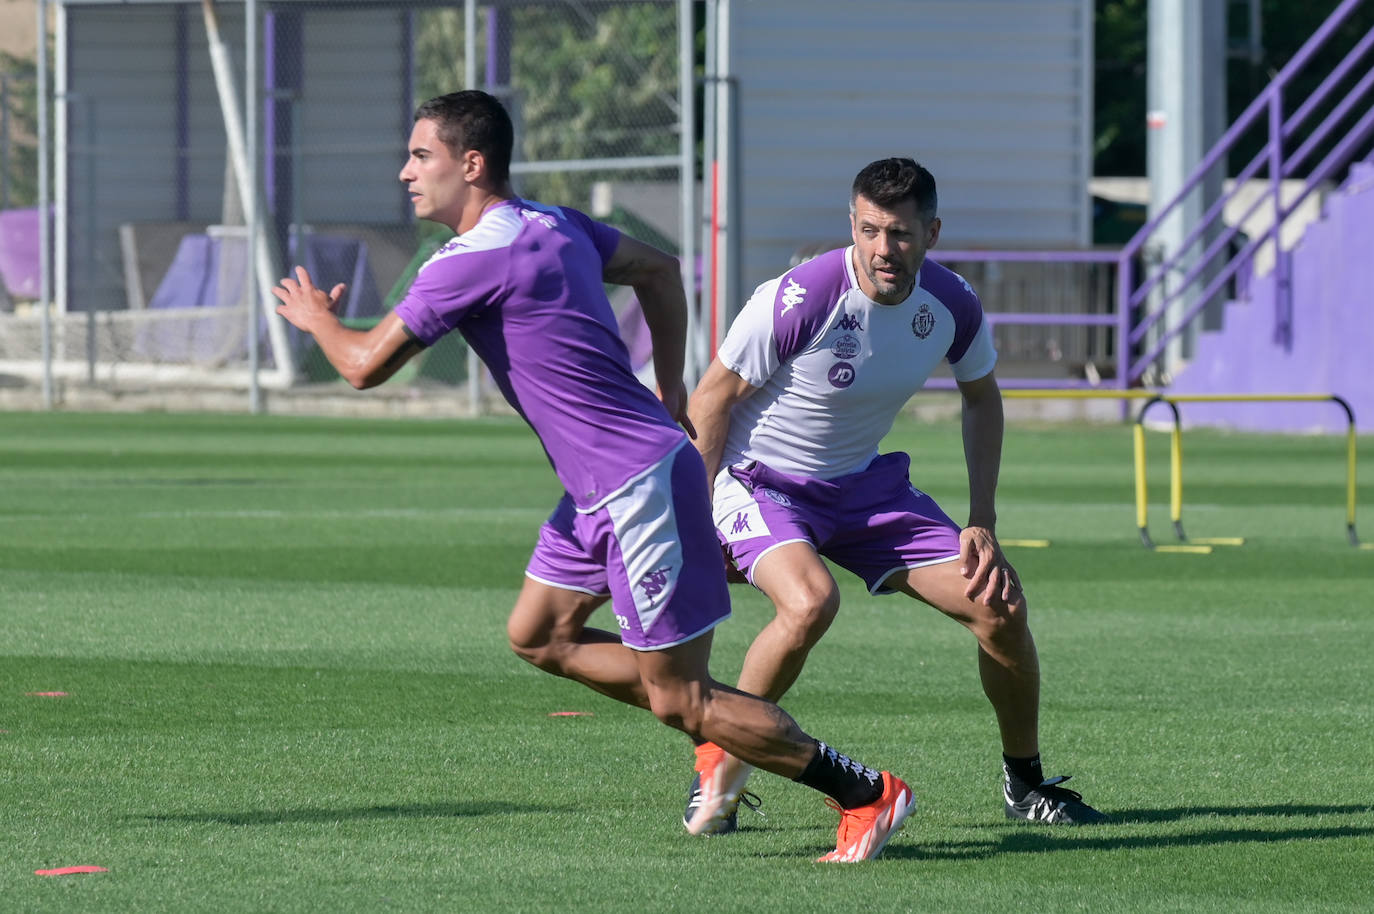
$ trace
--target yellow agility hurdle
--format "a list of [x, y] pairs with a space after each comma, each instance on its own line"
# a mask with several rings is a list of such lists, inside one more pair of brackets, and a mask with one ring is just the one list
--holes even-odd
[[[1131, 389], [1119, 390], [1097, 389], [1034, 389], [1013, 388], [1001, 390], [1003, 399], [1107, 399], [1128, 400], [1149, 398], [1159, 396], [1161, 391], [1150, 389]], [[998, 539], [1002, 546], [1018, 547], [1047, 548], [1052, 544], [1048, 539]]]
[[[1202, 538], [1189, 541], [1182, 526], [1182, 429], [1178, 403], [1195, 402], [1278, 402], [1331, 401], [1342, 407], [1348, 419], [1347, 445], [1346, 523], [1348, 540], [1354, 548], [1373, 549], [1374, 544], [1361, 544], [1356, 533], [1356, 425], [1353, 411], [1345, 400], [1333, 394], [1172, 394], [1157, 389], [1006, 389], [1001, 392], [1005, 399], [1097, 399], [1146, 400], [1137, 417], [1133, 431], [1135, 462], [1135, 486], [1137, 525], [1142, 544], [1155, 551], [1209, 554], [1215, 545], [1243, 545], [1243, 538], [1233, 537]], [[1170, 495], [1171, 517], [1179, 545], [1155, 545], [1149, 535], [1144, 428], [1143, 420], [1147, 411], [1159, 402], [1165, 403], [1173, 413], [1170, 458]]]
[[[1180, 541], [1188, 540], [1182, 524], [1182, 474], [1181, 419], [1177, 404], [1191, 402], [1334, 402], [1344, 410], [1348, 421], [1347, 439], [1346, 530], [1349, 543], [1356, 548], [1368, 548], [1360, 543], [1356, 530], [1356, 421], [1351, 408], [1345, 400], [1335, 394], [1170, 394], [1157, 392], [1143, 404], [1137, 416], [1133, 433], [1134, 442], [1137, 524], [1142, 544], [1147, 548], [1181, 552], [1185, 546], [1155, 546], [1148, 533], [1144, 417], [1156, 403], [1165, 403], [1172, 412], [1170, 495], [1171, 519], [1175, 534]], [[1210, 538], [1195, 540], [1189, 551], [1210, 552], [1213, 545], [1241, 545], [1245, 541], [1240, 538]]]

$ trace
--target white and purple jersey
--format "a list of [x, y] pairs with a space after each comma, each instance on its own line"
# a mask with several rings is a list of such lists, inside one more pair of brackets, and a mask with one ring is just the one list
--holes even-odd
[[580, 511], [594, 510], [644, 470], [656, 464], [683, 442], [685, 435], [652, 392], [636, 379], [603, 286], [602, 269], [619, 245], [620, 232], [577, 211], [512, 198], [489, 209], [472, 229], [446, 244], [424, 264], [396, 313], [420, 342], [430, 346], [450, 330], [459, 330], [492, 374], [503, 395], [536, 432], [560, 481]]
[[821, 255], [760, 286], [733, 323], [718, 353], [721, 362], [758, 390], [734, 406], [721, 465], [726, 466], [757, 460], [778, 472], [826, 480], [857, 472], [869, 465], [901, 408], [924, 384], [941, 360], [948, 360], [958, 381], [976, 380], [994, 370], [996, 353], [978, 296], [960, 275], [926, 258], [909, 298], [897, 305], [876, 304], [861, 291], [854, 273], [853, 246]]

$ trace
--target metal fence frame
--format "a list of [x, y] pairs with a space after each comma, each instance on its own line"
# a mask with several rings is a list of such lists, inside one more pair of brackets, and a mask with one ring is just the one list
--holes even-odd
[[[198, 4], [203, 13], [222, 114], [252, 250], [250, 284], [257, 287], [262, 312], [273, 335], [274, 353], [289, 353], [290, 348], [281, 341], [284, 330], [269, 291], [283, 274], [267, 243], [261, 180], [257, 164], [261, 151], [261, 105], [243, 102], [260, 96], [258, 49], [261, 14], [259, 0], [37, 0], [38, 34], [44, 35], [51, 10], [57, 13], [56, 57], [52, 84], [48, 78], [47, 42], [38, 42], [39, 143], [41, 149], [56, 149], [56, 184], [44, 156], [40, 156], [39, 185], [41, 279], [38, 305], [41, 321], [42, 398], [47, 409], [57, 404], [53, 367], [54, 273], [63, 266], [65, 251], [61, 232], [52, 240], [52, 221], [61, 226], [64, 214], [50, 215], [63, 206], [65, 125], [64, 14], [72, 7], [103, 6]], [[694, 37], [692, 3], [688, 0], [641, 0], [677, 7], [677, 151], [667, 155], [567, 160], [523, 161], [512, 163], [512, 175], [602, 169], [659, 168], [676, 169], [679, 187], [682, 278], [690, 301], [695, 299], [697, 210], [695, 183]], [[245, 333], [248, 343], [248, 406], [253, 413], [265, 409], [262, 388], [289, 388], [296, 380], [295, 367], [278, 355], [275, 369], [265, 372], [257, 346], [257, 314], [250, 314]], [[218, 29], [217, 6], [241, 6], [244, 10], [243, 87], [236, 86], [234, 68]], [[466, 85], [479, 86], [476, 25], [478, 6], [492, 9], [518, 4], [521, 0], [463, 0]], [[429, 0], [350, 0], [349, 7], [450, 7], [458, 4]], [[704, 370], [699, 348], [689, 346], [687, 371], [694, 376]], [[468, 383], [468, 403], [474, 413], [482, 408], [483, 395], [477, 383]], [[695, 312], [688, 332], [694, 337], [701, 333]], [[469, 378], [481, 378], [470, 355]], [[310, 0], [296, 0], [303, 6], [314, 5]]]

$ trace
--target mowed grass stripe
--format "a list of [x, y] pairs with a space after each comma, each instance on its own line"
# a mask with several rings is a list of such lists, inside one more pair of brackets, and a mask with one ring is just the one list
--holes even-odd
[[[0, 757], [5, 803], [0, 804], [0, 894], [15, 911], [365, 911], [734, 910], [999, 911], [1035, 904], [1089, 911], [1364, 911], [1374, 842], [1374, 769], [1368, 764], [1374, 697], [1366, 654], [1374, 635], [1374, 557], [1343, 542], [1343, 443], [1330, 438], [1185, 433], [1185, 521], [1194, 535], [1246, 535], [1248, 545], [1202, 557], [1146, 553], [1136, 539], [1128, 427], [1011, 425], [999, 501], [1004, 536], [1052, 538], [1052, 548], [1011, 553], [1030, 592], [1044, 679], [1045, 762], [1119, 820], [1097, 830], [1045, 830], [1006, 823], [999, 808], [996, 727], [977, 683], [971, 639], [955, 624], [906, 598], [873, 598], [842, 575], [843, 610], [784, 704], [811, 732], [913, 781], [921, 808], [875, 865], [834, 869], [810, 862], [833, 843], [834, 817], [811, 792], [772, 776], [755, 776], [767, 819], [742, 814], [742, 833], [722, 840], [689, 840], [679, 822], [691, 757], [688, 742], [643, 714], [521, 664], [505, 647], [504, 623], [537, 529], [560, 492], [535, 439], [517, 422], [354, 421], [232, 416], [0, 414], [0, 612]], [[900, 420], [888, 443], [913, 451], [913, 480], [959, 518], [966, 501], [958, 425]], [[728, 680], [771, 611], [754, 590], [733, 587], [735, 617], [716, 632], [713, 670]], [[1151, 520], [1160, 543], [1167, 532], [1167, 439], [1151, 435]], [[1360, 502], [1374, 502], [1374, 442], [1362, 438]], [[44, 880], [34, 869], [89, 863], [111, 872]]]

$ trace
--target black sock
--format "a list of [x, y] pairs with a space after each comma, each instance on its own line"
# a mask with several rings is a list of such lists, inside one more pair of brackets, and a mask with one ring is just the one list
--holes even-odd
[[883, 794], [883, 781], [880, 773], [850, 759], [818, 740], [816, 754], [799, 777], [795, 781], [829, 795], [844, 809], [852, 809], [876, 802]]
[[1006, 787], [1014, 801], [1020, 801], [1032, 789], [1040, 785], [1044, 779], [1039, 754], [1026, 758], [1015, 758], [1003, 754]]

